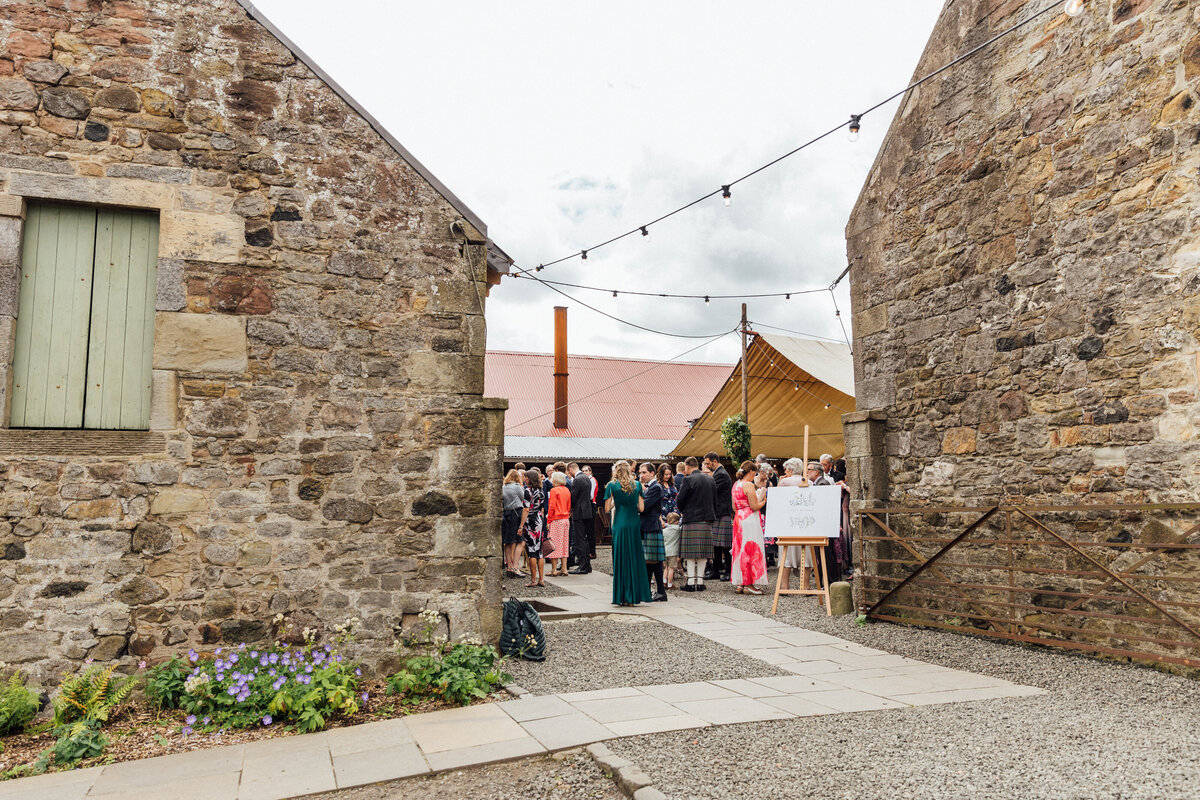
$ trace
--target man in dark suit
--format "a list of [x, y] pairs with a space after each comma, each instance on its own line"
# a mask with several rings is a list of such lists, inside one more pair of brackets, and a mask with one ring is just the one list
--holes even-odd
[[593, 525], [592, 484], [590, 479], [580, 471], [577, 463], [572, 462], [567, 465], [567, 475], [572, 479], [570, 485], [571, 508], [570, 527], [570, 547], [575, 560], [575, 568], [569, 570], [570, 574], [589, 574], [591, 570], [587, 529]]
[[729, 581], [731, 570], [732, 518], [734, 511], [732, 499], [732, 479], [720, 461], [720, 456], [715, 452], [708, 452], [704, 458], [704, 463], [712, 473], [714, 488], [714, 517], [712, 546], [713, 550], [713, 558], [705, 575], [706, 579], [718, 578], [722, 581]]
[[684, 462], [687, 477], [679, 488], [677, 503], [682, 522], [681, 531], [680, 558], [686, 563], [688, 582], [682, 590], [692, 592], [705, 590], [704, 579], [701, 574], [701, 568], [712, 552], [712, 530], [715, 517], [714, 512], [715, 489], [712, 477], [700, 471], [697, 459], [689, 456]]
[[639, 466], [638, 477], [643, 489], [643, 510], [640, 515], [640, 526], [648, 576], [654, 580], [656, 591], [651, 599], [655, 602], [664, 602], [668, 600], [664, 578], [664, 568], [665, 552], [663, 543], [661, 511], [662, 513], [663, 487], [655, 478], [655, 465], [649, 462], [644, 462]]

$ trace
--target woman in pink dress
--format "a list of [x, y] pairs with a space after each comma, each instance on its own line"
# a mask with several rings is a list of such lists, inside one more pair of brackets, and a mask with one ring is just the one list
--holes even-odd
[[732, 496], [734, 506], [731, 580], [736, 592], [757, 595], [764, 594], [757, 586], [767, 584], [767, 570], [763, 534], [759, 512], [762, 506], [755, 485], [757, 473], [755, 462], [745, 461], [741, 466], [742, 478], [733, 485]]

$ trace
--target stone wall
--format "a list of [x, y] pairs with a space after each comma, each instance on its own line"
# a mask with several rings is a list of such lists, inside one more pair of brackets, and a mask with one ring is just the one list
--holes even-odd
[[6, 427], [23, 219], [28, 202], [48, 199], [159, 210], [160, 228], [150, 431], [0, 431], [0, 659], [50, 681], [77, 660], [154, 659], [190, 646], [264, 638], [278, 612], [300, 627], [358, 616], [365, 624], [360, 652], [374, 663], [390, 646], [396, 629], [425, 607], [441, 611], [450, 634], [499, 634], [498, 505], [503, 403], [483, 399], [485, 237], [330, 87], [232, 0], [193, 1], [3, 0], [0, 20], [0, 424]]
[[[887, 487], [874, 486], [874, 501], [895, 506], [1179, 502], [1200, 500], [1200, 185], [1200, 4], [1192, 0], [1090, 0], [1082, 17], [1050, 14], [905, 96], [847, 227], [852, 286], [857, 405], [881, 421], [883, 437], [860, 436], [867, 451], [851, 453], [851, 462], [886, 463]], [[925, 75], [1043, 6], [1016, 0], [949, 0], [915, 73]], [[1171, 554], [1165, 567], [1200, 576], [1200, 562], [1185, 554]], [[1137, 543], [1143, 526], [1132, 522], [1127, 531]], [[1177, 590], [1194, 596], [1193, 583]]]

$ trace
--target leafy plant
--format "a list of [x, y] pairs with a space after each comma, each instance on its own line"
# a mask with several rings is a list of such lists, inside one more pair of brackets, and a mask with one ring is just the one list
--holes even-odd
[[52, 755], [55, 766], [66, 766], [87, 758], [102, 755], [109, 742], [108, 738], [100, 729], [100, 725], [96, 720], [88, 719], [57, 727], [54, 732], [59, 737], [54, 745], [40, 755], [37, 763], [42, 765], [42, 761]]
[[56, 728], [72, 723], [94, 724], [98, 728], [109, 720], [129, 697], [137, 682], [137, 678], [112, 679], [116, 664], [105, 668], [90, 666], [83, 673], [67, 676], [64, 680], [59, 694], [54, 700], [54, 724]]
[[856, 625], [861, 628], [865, 628], [868, 623], [868, 618], [866, 614], [861, 614], [856, 617], [855, 622]]
[[203, 726], [257, 727], [282, 722], [295, 725], [303, 732], [319, 730], [334, 716], [356, 714], [367, 696], [358, 692], [361, 670], [355, 662], [347, 661], [329, 645], [315, 647], [310, 643], [297, 649], [275, 647], [250, 650], [245, 643], [226, 653], [219, 648], [211, 658], [201, 658], [194, 650], [188, 653], [188, 663], [194, 665], [184, 678], [184, 690], [178, 705], [188, 712], [186, 733], [200, 719]]
[[729, 417], [723, 422], [720, 430], [722, 443], [735, 466], [746, 460], [750, 459], [752, 447], [750, 426], [743, 415], [739, 413]]
[[426, 652], [408, 658], [403, 668], [387, 679], [388, 693], [402, 695], [404, 703], [414, 705], [431, 698], [439, 698], [465, 706], [476, 699], [482, 699], [512, 677], [501, 670], [504, 659], [493, 646], [485, 645], [476, 638], [466, 638], [456, 643], [450, 643], [443, 637], [435, 637], [431, 635], [439, 619], [437, 613], [428, 609], [420, 614], [424, 624], [422, 633], [405, 642], [405, 650], [418, 649]]
[[15, 671], [0, 691], [0, 736], [21, 731], [36, 715], [40, 706], [39, 695], [25, 686], [25, 678], [19, 671]]
[[189, 670], [181, 658], [174, 656], [169, 660], [150, 669], [147, 675], [145, 691], [147, 696], [158, 708], [166, 710], [178, 708], [181, 700], [185, 694], [185, 681]]

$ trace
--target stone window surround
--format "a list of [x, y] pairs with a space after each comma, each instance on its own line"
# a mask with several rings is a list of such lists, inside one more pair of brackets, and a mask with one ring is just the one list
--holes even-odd
[[[186, 184], [122, 178], [96, 178], [13, 170], [7, 174], [7, 192], [0, 192], [0, 455], [131, 455], [166, 451], [166, 433], [179, 428], [178, 373], [232, 375], [245, 373], [247, 363], [246, 320], [245, 316], [185, 313], [183, 260], [192, 259], [223, 263], [238, 263], [244, 238], [244, 219], [230, 211], [234, 197], [232, 191]], [[50, 430], [9, 428], [13, 353], [19, 298], [22, 235], [27, 201], [54, 201], [158, 211], [160, 220], [150, 421], [148, 431]], [[214, 347], [201, 359], [190, 349], [176, 346], [180, 339], [215, 339]]]

